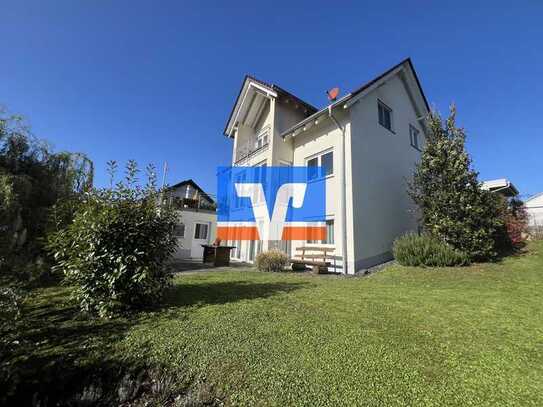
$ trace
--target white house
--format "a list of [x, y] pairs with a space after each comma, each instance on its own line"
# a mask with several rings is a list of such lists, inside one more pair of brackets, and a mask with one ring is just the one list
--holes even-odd
[[528, 213], [529, 223], [530, 228], [537, 228], [543, 231], [543, 192], [531, 197], [525, 201], [525, 206]]
[[417, 219], [412, 202], [406, 192], [406, 182], [411, 176], [425, 141], [426, 130], [424, 120], [430, 110], [410, 58], [406, 59], [372, 80], [319, 110], [278, 86], [246, 76], [227, 122], [224, 134], [233, 140], [232, 164], [239, 166], [305, 166], [320, 165], [326, 168], [327, 199], [326, 204], [327, 240], [320, 242], [302, 242], [235, 241], [229, 243], [237, 248], [231, 253], [235, 259], [252, 262], [258, 252], [277, 246], [291, 255], [297, 246], [308, 244], [335, 247], [335, 254], [346, 260], [341, 262], [341, 271], [350, 274], [390, 259], [393, 240], [405, 232], [417, 229]]
[[168, 188], [168, 198], [171, 204], [176, 207], [179, 217], [179, 222], [175, 229], [175, 233], [179, 245], [174, 257], [178, 259], [187, 258], [202, 258], [203, 251], [202, 244], [209, 244], [214, 241], [216, 233], [216, 205], [213, 199], [206, 193], [191, 179], [178, 183]]

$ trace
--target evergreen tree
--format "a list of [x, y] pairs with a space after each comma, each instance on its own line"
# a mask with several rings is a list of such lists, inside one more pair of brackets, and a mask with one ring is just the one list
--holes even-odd
[[439, 238], [457, 249], [468, 254], [472, 260], [486, 260], [497, 255], [498, 242], [503, 234], [504, 224], [500, 216], [499, 203], [497, 197], [481, 189], [477, 173], [471, 167], [471, 160], [465, 149], [465, 131], [455, 125], [456, 110], [453, 105], [445, 124], [438, 113], [432, 112], [427, 120], [428, 134], [427, 142], [420, 161], [416, 168], [413, 179], [409, 186], [409, 194], [418, 206], [422, 217], [422, 223], [427, 233]]

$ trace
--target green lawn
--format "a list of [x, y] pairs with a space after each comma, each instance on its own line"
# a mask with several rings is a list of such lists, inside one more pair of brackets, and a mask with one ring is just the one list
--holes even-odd
[[213, 272], [179, 276], [162, 309], [132, 318], [101, 322], [73, 318], [75, 310], [66, 304], [66, 289], [55, 287], [36, 290], [25, 310], [27, 328], [10, 366], [23, 372], [21, 376], [26, 383], [36, 367], [48, 375], [65, 369], [92, 368], [136, 360], [182, 373], [185, 378], [203, 378], [228, 405], [347, 405], [457, 405], [462, 406], [543, 405], [543, 243], [532, 244], [528, 254], [499, 263], [452, 269], [423, 269], [394, 266], [365, 278], [343, 278], [297, 274], [269, 274], [250, 271]]

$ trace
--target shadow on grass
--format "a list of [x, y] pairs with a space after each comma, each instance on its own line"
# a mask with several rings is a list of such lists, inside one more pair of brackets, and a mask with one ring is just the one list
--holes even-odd
[[178, 283], [168, 292], [163, 305], [170, 308], [187, 306], [200, 305], [224, 304], [244, 300], [248, 300], [262, 298], [267, 298], [276, 295], [291, 292], [306, 287], [309, 283], [258, 283], [243, 281], [231, 281], [227, 282], [210, 282], [191, 284]]
[[530, 251], [526, 243], [523, 242], [515, 247], [506, 249], [501, 249], [495, 259], [490, 262], [500, 264], [505, 260], [512, 258], [519, 258], [530, 254]]
[[[145, 384], [154, 382], [149, 378], [158, 368], [146, 366], [145, 359], [135, 360], [115, 352], [115, 346], [125, 335], [127, 330], [138, 321], [138, 315], [108, 320], [83, 317], [77, 307], [68, 301], [68, 289], [59, 287], [49, 287], [31, 291], [31, 298], [24, 307], [22, 318], [14, 328], [17, 340], [9, 343], [7, 348], [0, 349], [0, 405], [118, 405], [118, 394], [128, 373], [133, 379], [125, 392], [132, 393], [134, 397], [142, 397], [141, 392], [150, 391]], [[265, 298], [290, 292], [304, 287], [308, 283], [259, 283], [243, 281], [180, 283], [172, 288], [156, 310], [160, 311], [182, 307], [212, 304], [224, 304], [238, 301]], [[168, 383], [175, 387], [178, 395], [180, 382], [174, 382], [168, 378]]]
[[[0, 386], [3, 390], [0, 396], [0, 404], [11, 405], [53, 405], [64, 405], [63, 400], [82, 390], [85, 385], [99, 379], [101, 375], [111, 376], [110, 372], [120, 372], [126, 369], [121, 362], [108, 358], [108, 349], [121, 338], [131, 323], [126, 319], [100, 320], [81, 317], [77, 307], [68, 304], [67, 290], [58, 288], [30, 292], [32, 297], [24, 307], [22, 317], [13, 328], [17, 331], [17, 339], [6, 345], [0, 356]], [[103, 383], [100, 392], [106, 391], [110, 383]]]

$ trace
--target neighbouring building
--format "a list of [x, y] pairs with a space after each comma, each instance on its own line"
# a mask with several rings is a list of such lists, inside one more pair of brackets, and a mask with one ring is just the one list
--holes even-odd
[[202, 258], [203, 251], [202, 244], [209, 244], [214, 241], [216, 233], [216, 202], [191, 179], [178, 183], [168, 188], [168, 197], [170, 204], [174, 205], [178, 212], [180, 222], [176, 225], [175, 232], [179, 245], [174, 257], [178, 259], [189, 258]]
[[334, 247], [336, 255], [341, 256], [340, 271], [350, 274], [391, 259], [391, 247], [394, 239], [408, 231], [416, 231], [418, 226], [415, 208], [406, 191], [407, 180], [411, 177], [425, 142], [425, 119], [430, 110], [410, 58], [406, 59], [369, 82], [319, 109], [280, 87], [246, 75], [223, 133], [233, 140], [232, 164], [236, 166], [321, 166], [325, 168], [327, 194], [326, 211], [327, 240], [317, 242], [303, 242], [235, 241], [229, 243], [237, 248], [231, 253], [235, 259], [252, 262], [257, 253], [277, 246], [291, 255], [296, 247], [303, 245]]
[[483, 181], [481, 185], [481, 189], [487, 190], [494, 193], [498, 193], [506, 197], [516, 197], [519, 193], [518, 189], [507, 179], [503, 178], [501, 179]]
[[529, 222], [529, 226], [531, 229], [535, 229], [543, 236], [543, 192], [530, 197], [524, 202], [528, 214]]

